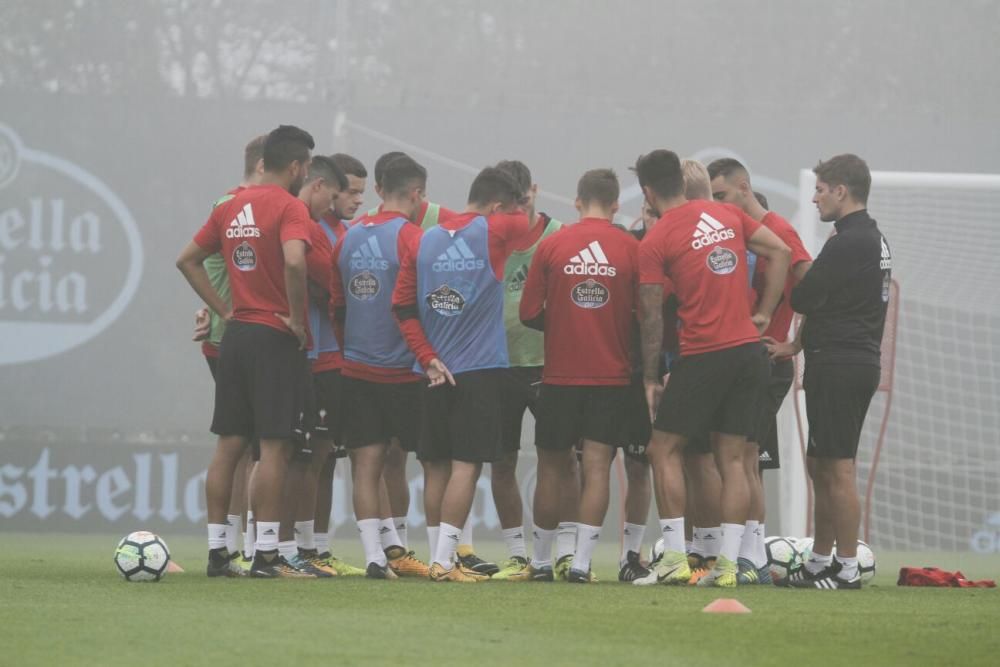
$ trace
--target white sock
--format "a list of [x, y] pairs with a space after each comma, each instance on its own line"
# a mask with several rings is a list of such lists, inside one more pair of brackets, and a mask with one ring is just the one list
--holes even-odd
[[620, 555], [620, 567], [623, 566], [627, 559], [627, 555], [629, 551], [641, 553], [642, 543], [646, 526], [644, 525], [625, 522], [623, 529], [622, 551]]
[[743, 535], [745, 531], [745, 524], [740, 524], [722, 523], [722, 546], [720, 554], [735, 564], [738, 558]]
[[257, 521], [255, 525], [256, 529], [255, 551], [271, 552], [278, 549], [278, 537], [280, 522], [265, 522]]
[[366, 563], [375, 563], [383, 567], [387, 565], [387, 560], [383, 550], [380, 538], [380, 520], [376, 518], [357, 520], [357, 525], [359, 530], [363, 547], [365, 553]]
[[557, 534], [557, 530], [547, 530], [534, 525], [533, 528], [533, 556], [531, 562], [532, 567], [537, 569], [543, 567], [550, 567], [552, 564], [552, 544]]
[[461, 531], [460, 541], [459, 544], [465, 546], [473, 547], [473, 528], [471, 519], [468, 519]]
[[401, 517], [392, 517], [397, 535], [400, 541], [400, 545], [405, 549], [408, 549], [407, 522], [407, 518], [403, 516]]
[[503, 530], [503, 537], [511, 557], [516, 557], [526, 558], [526, 547], [523, 532], [523, 526]]
[[851, 558], [842, 558], [838, 557], [837, 559], [843, 567], [837, 577], [849, 581], [855, 578], [858, 574], [858, 561], [857, 557]]
[[823, 555], [813, 550], [805, 564], [806, 569], [812, 574], [817, 574], [820, 572], [832, 563], [832, 555]]
[[600, 536], [601, 527], [578, 523], [577, 526], [577, 543], [572, 568], [579, 571], [586, 572], [590, 572], [591, 559], [593, 551], [599, 540]]
[[287, 541], [279, 541], [278, 546], [279, 554], [287, 560], [294, 558], [298, 554], [296, 544], [294, 540], [289, 540]]
[[694, 548], [693, 545], [693, 541], [687, 541], [685, 542], [686, 552], [689, 553], [697, 553]]
[[428, 553], [431, 558], [435, 554], [440, 530], [439, 526], [432, 526], [428, 525], [426, 528], [428, 537], [428, 544], [429, 548]]
[[559, 560], [568, 555], [573, 555], [575, 551], [576, 543], [577, 524], [573, 522], [560, 522], [557, 527], [556, 544], [556, 559]]
[[763, 522], [759, 522], [755, 532], [754, 557], [753, 561], [758, 569], [765, 567], [768, 561], [765, 542], [765, 526]]
[[755, 532], [758, 526], [758, 522], [753, 520], [748, 520], [745, 524], [745, 529], [741, 541], [738, 552], [739, 557], [753, 562], [755, 557], [756, 549], [756, 536]]
[[314, 520], [308, 521], [295, 522], [294, 529], [296, 543], [298, 548], [304, 550], [315, 550]]
[[664, 541], [664, 552], [670, 551], [684, 553], [684, 517], [669, 519], [660, 519], [659, 522]]
[[695, 525], [692, 530], [692, 544], [691, 551], [694, 553], [704, 557], [707, 549], [704, 538], [704, 534], [707, 529]]
[[249, 559], [253, 558], [255, 549], [256, 529], [256, 525], [252, 511], [248, 510], [247, 517], [246, 531], [244, 534], [244, 556]]
[[330, 551], [329, 544], [330, 540], [329, 533], [325, 531], [314, 533], [314, 542], [316, 550], [320, 554], [328, 553]]
[[382, 549], [387, 549], [394, 546], [402, 546], [401, 541], [396, 531], [394, 520], [391, 518], [379, 520], [379, 532]]
[[440, 525], [440, 532], [433, 562], [438, 564], [450, 570], [453, 566], [456, 552], [462, 533], [462, 529], [443, 522]]
[[227, 518], [225, 545], [230, 554], [238, 554], [241, 522], [241, 516], [229, 514]]
[[702, 529], [702, 536], [704, 553], [700, 553], [706, 558], [717, 558], [720, 554], [723, 542], [722, 537], [723, 530], [721, 525]]
[[214, 524], [208, 523], [208, 544], [209, 550], [213, 550], [227, 547], [227, 530], [228, 526], [225, 524]]

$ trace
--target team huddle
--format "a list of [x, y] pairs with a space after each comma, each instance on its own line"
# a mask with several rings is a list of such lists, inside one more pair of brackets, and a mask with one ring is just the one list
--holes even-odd
[[[787, 578], [792, 587], [859, 589], [854, 461], [865, 413], [879, 380], [879, 349], [892, 267], [888, 245], [865, 210], [871, 175], [861, 158], [844, 154], [817, 165], [816, 203], [822, 220], [836, 222], [837, 231], [814, 262], [791, 225], [754, 192], [746, 166], [728, 157], [704, 166], [660, 148], [640, 157], [633, 168], [645, 197], [641, 225], [633, 231], [612, 223], [618, 211], [619, 181], [611, 169], [588, 170], [577, 182], [578, 221], [566, 225], [535, 209], [537, 187], [523, 162], [508, 159], [478, 172], [462, 213], [426, 201], [428, 170], [403, 152], [386, 153], [374, 165], [374, 188], [382, 204], [359, 216], [369, 173], [350, 155], [313, 156], [314, 139], [298, 127], [282, 126], [246, 145], [244, 182], [221, 198], [176, 263], [206, 306], [195, 326], [216, 385], [212, 432], [220, 437], [206, 478], [209, 576], [422, 578], [470, 583], [492, 580], [594, 582], [590, 564], [609, 508], [611, 464], [620, 449], [628, 481], [619, 580], [637, 585], [674, 584], [727, 587], [772, 582], [765, 553], [763, 469], [778, 468], [776, 414], [793, 381], [793, 356], [805, 350], [810, 472], [816, 488], [816, 536], [811, 557]], [[333, 557], [328, 535], [335, 464], [349, 456], [354, 511], [367, 563], [360, 569]], [[488, 562], [474, 551], [469, 515], [484, 462], [490, 464], [492, 493], [508, 554], [501, 563]], [[429, 565], [409, 547], [407, 461], [412, 452], [422, 466]], [[535, 416], [537, 471], [529, 532], [515, 475], [526, 410]], [[663, 542], [653, 563], [640, 558], [651, 497], [655, 496]], [[805, 317], [794, 338], [788, 336], [796, 310]]]

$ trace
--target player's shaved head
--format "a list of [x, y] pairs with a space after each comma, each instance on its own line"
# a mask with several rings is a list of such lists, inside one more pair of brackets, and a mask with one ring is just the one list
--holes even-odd
[[321, 179], [326, 183], [334, 187], [338, 192], [347, 189], [348, 183], [346, 176], [333, 159], [323, 156], [314, 156], [310, 162], [304, 182], [306, 184]]
[[664, 149], [657, 149], [638, 158], [633, 168], [638, 178], [641, 187], [650, 189], [656, 195], [664, 199], [669, 199], [682, 195], [684, 191], [684, 181], [680, 160], [675, 152]]
[[373, 168], [375, 184], [377, 187], [381, 188], [383, 184], [383, 180], [386, 166], [394, 159], [399, 157], [406, 156], [406, 154], [400, 151], [391, 151], [382, 155], [377, 159]]
[[615, 173], [612, 169], [603, 168], [586, 171], [578, 182], [577, 191], [577, 196], [581, 204], [586, 205], [593, 203], [597, 204], [604, 208], [609, 208], [618, 202], [620, 191], [619, 182]]
[[410, 157], [404, 154], [396, 157], [388, 162], [383, 169], [383, 179], [382, 188], [384, 196], [388, 197], [405, 193], [415, 188], [422, 190], [426, 189], [427, 173], [425, 168]]
[[533, 183], [531, 173], [528, 167], [522, 162], [518, 160], [504, 160], [497, 163], [496, 168], [509, 174], [515, 180], [523, 195], [530, 190]]
[[733, 158], [726, 157], [718, 159], [711, 162], [708, 166], [708, 172], [710, 180], [714, 180], [718, 177], [731, 178], [729, 177], [744, 178], [750, 183], [750, 177], [749, 172], [741, 162]]
[[251, 140], [245, 147], [244, 156], [244, 179], [250, 179], [256, 172], [258, 164], [263, 157], [265, 143], [267, 139], [267, 135], [260, 135]]
[[475, 178], [470, 188], [468, 203], [475, 206], [487, 206], [499, 203], [502, 207], [512, 207], [518, 203], [522, 195], [519, 185], [510, 174], [496, 167], [486, 167]]
[[309, 161], [311, 151], [315, 146], [312, 136], [306, 131], [292, 125], [281, 125], [266, 136], [262, 154], [265, 170], [272, 172], [279, 172], [285, 169], [294, 162], [305, 163]]
[[693, 159], [685, 158], [681, 164], [684, 182], [684, 194], [687, 199], [695, 199], [712, 200], [712, 189], [708, 171], [702, 163]]

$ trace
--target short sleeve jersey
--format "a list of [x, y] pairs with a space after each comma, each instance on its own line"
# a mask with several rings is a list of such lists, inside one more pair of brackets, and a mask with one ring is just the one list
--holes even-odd
[[[780, 342], [787, 340], [794, 313], [790, 302], [795, 281], [790, 269], [802, 262], [812, 262], [812, 257], [804, 247], [798, 234], [787, 220], [775, 212], [769, 212], [762, 218], [761, 223], [772, 231], [790, 248], [792, 253], [789, 273], [785, 283], [781, 299], [772, 316], [768, 329], [764, 332], [765, 336], [771, 337]], [[767, 265], [767, 260], [759, 256], [753, 280], [754, 291], [758, 297], [763, 293], [764, 275]]]
[[758, 340], [760, 336], [752, 322], [748, 294], [749, 278], [746, 266], [746, 241], [761, 225], [734, 206], [701, 200], [693, 200], [666, 212], [640, 243], [640, 283], [662, 285], [664, 276], [670, 278], [679, 304], [678, 317], [681, 323], [680, 338], [680, 353], [682, 357], [730, 348]]
[[628, 385], [632, 375], [631, 349], [638, 278], [638, 241], [626, 231], [614, 226], [607, 219], [585, 218], [575, 224], [565, 227], [542, 241], [531, 263], [519, 312], [524, 321], [533, 320], [544, 312], [544, 358], [543, 383], [559, 385]]
[[[309, 246], [314, 224], [304, 203], [277, 185], [263, 185], [245, 189], [227, 202], [215, 208], [207, 221], [195, 236], [194, 241], [207, 252], [219, 252], [225, 260], [230, 283], [234, 320], [262, 324], [290, 333], [276, 314], [290, 314], [285, 288], [283, 244], [291, 240], [302, 240]], [[297, 305], [306, 323], [306, 302]]]

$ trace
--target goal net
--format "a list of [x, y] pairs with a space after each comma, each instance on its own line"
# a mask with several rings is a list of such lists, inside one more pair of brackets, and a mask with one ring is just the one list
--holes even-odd
[[[888, 240], [893, 252], [893, 277], [899, 286], [898, 318], [895, 342], [895, 367], [890, 390], [877, 392], [868, 414], [858, 454], [859, 488], [863, 504], [862, 531], [867, 521], [873, 544], [884, 549], [1000, 552], [1000, 175], [874, 172], [869, 210]], [[790, 425], [787, 410], [783, 429], [782, 460], [789, 461], [782, 484], [783, 506], [793, 508], [791, 517], [783, 517], [782, 526], [803, 527], [807, 503], [798, 429]], [[832, 228], [819, 221], [811, 201], [815, 180], [811, 170], [800, 173], [800, 208], [795, 223], [808, 249], [816, 255]], [[893, 401], [887, 419], [885, 400]], [[876, 466], [872, 466], [883, 429]]]

